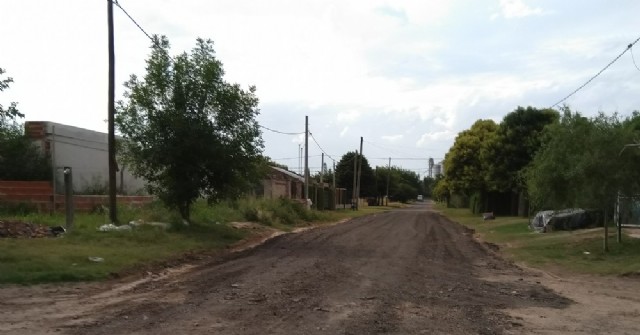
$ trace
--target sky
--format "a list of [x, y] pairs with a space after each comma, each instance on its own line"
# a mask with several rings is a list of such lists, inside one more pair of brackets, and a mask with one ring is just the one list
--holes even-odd
[[[372, 167], [391, 164], [426, 176], [429, 158], [441, 161], [460, 131], [467, 129], [478, 119], [500, 120], [519, 106], [551, 107], [590, 79], [640, 36], [640, 1], [632, 0], [393, 0], [119, 0], [119, 4], [150, 34], [167, 35], [174, 54], [193, 49], [197, 37], [213, 39], [217, 57], [224, 65], [226, 80], [247, 87], [255, 84], [260, 101], [258, 121], [262, 126], [285, 133], [304, 133], [305, 116], [309, 116], [309, 165], [312, 174], [320, 169], [322, 150], [329, 156], [324, 160], [329, 167], [345, 153], [359, 149], [361, 136], [364, 140], [363, 152]], [[101, 0], [0, 0], [0, 65], [14, 81], [10, 89], [0, 93], [0, 104], [15, 101], [27, 121], [46, 120], [107, 133], [107, 86], [108, 80], [107, 1]], [[593, 81], [564, 102], [587, 117], [601, 112], [627, 115], [640, 107], [640, 42]], [[118, 7], [114, 8], [117, 98], [121, 100], [125, 82], [131, 74], [143, 75], [151, 41]], [[263, 128], [264, 155], [299, 172], [299, 152], [305, 136], [279, 134]]]

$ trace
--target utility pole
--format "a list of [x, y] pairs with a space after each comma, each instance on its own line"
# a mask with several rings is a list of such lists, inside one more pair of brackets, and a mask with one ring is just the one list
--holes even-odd
[[321, 185], [323, 184], [323, 180], [324, 166], [324, 151], [321, 155], [321, 163], [320, 176], [320, 181]]
[[356, 203], [353, 202], [356, 201], [356, 192], [357, 168], [358, 156], [358, 152], [357, 150], [355, 151], [354, 160], [353, 180], [352, 197], [352, 209], [356, 210]]
[[363, 137], [361, 137], [360, 142], [360, 150], [358, 166], [358, 174], [356, 192], [356, 209], [359, 209], [360, 187], [361, 187], [361, 173], [362, 169], [363, 153], [362, 155], [363, 149]]
[[111, 223], [117, 223], [116, 198], [116, 171], [115, 134], [115, 86], [115, 62], [114, 39], [113, 4], [113, 0], [107, 0], [108, 6], [108, 51], [109, 55], [108, 59], [109, 67], [108, 73], [109, 77], [108, 90], [108, 161], [109, 183], [109, 215]]
[[[316, 203], [316, 209], [323, 210], [325, 209], [324, 184], [323, 178], [324, 176], [324, 151], [321, 155], [321, 165], [319, 177], [320, 185], [320, 195], [318, 198], [317, 186], [316, 189], [316, 199], [315, 197]], [[318, 207], [319, 203], [320, 205], [319, 197], [322, 198], [322, 207]]]
[[333, 204], [333, 208], [331, 209], [335, 210], [337, 207], [337, 203], [336, 186], [336, 182], [335, 159], [333, 162], [332, 178], [333, 176], [332, 184], [333, 200], [334, 198]]
[[304, 149], [305, 153], [304, 162], [304, 169], [305, 191], [305, 200], [307, 208], [310, 209], [310, 207], [308, 203], [309, 195], [309, 181], [308, 158], [308, 139], [309, 135], [308, 124], [308, 116], [305, 116], [305, 142]]
[[391, 170], [390, 171], [391, 162], [391, 158], [389, 158], [388, 169], [387, 179], [386, 192], [386, 202], [385, 206], [388, 206], [389, 192], [389, 186]]

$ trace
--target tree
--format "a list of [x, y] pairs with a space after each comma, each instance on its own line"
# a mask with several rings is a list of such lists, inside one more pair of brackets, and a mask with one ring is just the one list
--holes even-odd
[[478, 120], [469, 129], [459, 133], [455, 140], [453, 145], [445, 156], [444, 164], [446, 184], [450, 189], [450, 193], [459, 193], [469, 196], [474, 192], [479, 191], [483, 191], [487, 189], [485, 174], [486, 168], [486, 162], [483, 155], [487, 145], [495, 135], [498, 127], [493, 120]]
[[[50, 160], [25, 136], [22, 125], [16, 120], [25, 116], [18, 111], [16, 102], [11, 102], [8, 108], [5, 109], [0, 103], [0, 180], [20, 180], [24, 181], [37, 180], [49, 180], [52, 178]], [[0, 92], [7, 90], [14, 79], [10, 78], [0, 79]], [[0, 67], [0, 75], [5, 74], [4, 70]]]
[[[639, 133], [634, 125], [638, 123], [638, 114], [634, 113], [632, 117], [621, 122], [617, 115], [607, 116], [601, 113], [596, 117], [589, 119], [577, 113], [573, 113], [565, 106], [560, 123], [549, 126], [545, 133], [543, 147], [536, 155], [531, 165], [526, 172], [527, 184], [532, 202], [536, 209], [553, 209], [574, 208], [597, 209], [603, 210], [607, 220], [607, 214], [613, 210], [618, 194], [634, 195], [640, 191], [640, 173], [637, 168], [640, 163], [640, 155], [636, 152], [629, 152], [623, 155], [622, 147], [638, 138]], [[605, 251], [607, 251], [607, 229], [605, 224]]]
[[[349, 198], [353, 193], [354, 161], [357, 155], [355, 151], [351, 152], [344, 154], [336, 166], [336, 183], [337, 187], [347, 188], [346, 193]], [[363, 156], [361, 175], [361, 187], [360, 196], [362, 197], [375, 196], [375, 180], [374, 173], [365, 156]]]
[[413, 171], [403, 169], [392, 165], [390, 171], [388, 167], [378, 167], [376, 176], [377, 178], [378, 194], [382, 195], [385, 194], [387, 177], [390, 172], [389, 181], [389, 197], [393, 200], [406, 203], [410, 200], [416, 199], [418, 194], [423, 194], [424, 188], [423, 184], [420, 180], [419, 175]]
[[[17, 103], [12, 101], [6, 109], [0, 102], [0, 121], [3, 124], [9, 120], [14, 120], [24, 117], [24, 114], [20, 113], [17, 108]], [[13, 78], [9, 77], [3, 79], [0, 77], [0, 92], [1, 92], [9, 88], [11, 82], [13, 84]], [[4, 69], [0, 68], [0, 76], [1, 76], [6, 72]]]
[[573, 113], [565, 106], [563, 116], [558, 124], [551, 125], [546, 132], [543, 147], [536, 155], [526, 173], [527, 183], [532, 201], [536, 208], [558, 209], [575, 207], [604, 209], [612, 206], [619, 191], [629, 194], [634, 194], [640, 190], [639, 178], [640, 174], [636, 168], [640, 162], [640, 156], [632, 151], [625, 155], [621, 155], [621, 151], [625, 144], [631, 143], [638, 134], [629, 127], [625, 127], [617, 115], [609, 116], [602, 114], [590, 119], [577, 113]]
[[260, 177], [260, 156], [263, 144], [256, 117], [259, 113], [255, 87], [244, 90], [237, 84], [231, 84], [224, 81], [222, 63], [216, 59], [212, 40], [197, 39], [196, 47], [188, 54], [186, 52], [172, 58], [169, 54], [170, 47], [167, 38], [155, 36], [146, 68], [146, 74], [142, 80], [133, 74], [125, 85], [125, 101], [119, 101], [117, 107], [116, 126], [124, 138], [125, 155], [134, 175], [147, 179], [149, 192], [156, 195], [170, 208], [177, 208], [183, 219], [189, 221], [190, 207], [197, 198], [204, 196], [210, 201], [237, 197]]
[[505, 116], [497, 129], [496, 134], [485, 148], [486, 174], [488, 187], [501, 192], [510, 191], [518, 192], [526, 186], [522, 175], [524, 168], [528, 166], [541, 145], [542, 133], [545, 127], [559, 121], [559, 115], [557, 111], [550, 109], [544, 109], [540, 110], [532, 107], [517, 107], [517, 109]]

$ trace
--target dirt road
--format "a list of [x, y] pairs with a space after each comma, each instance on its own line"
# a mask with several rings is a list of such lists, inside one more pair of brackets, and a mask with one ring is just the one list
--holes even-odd
[[[566, 317], [574, 312], [597, 318], [607, 311], [588, 310], [588, 302], [575, 303], [580, 294], [568, 299], [547, 287], [561, 291], [568, 288], [557, 278], [523, 269], [501, 259], [488, 248], [473, 239], [472, 232], [429, 210], [428, 203], [406, 209], [361, 218], [337, 225], [309, 230], [302, 233], [281, 235], [253, 249], [159, 274], [152, 274], [137, 281], [86, 285], [44, 286], [29, 289], [9, 288], [0, 289], [0, 334], [337, 334], [371, 334], [376, 333], [409, 334], [593, 333], [634, 333], [636, 314], [618, 316], [629, 322], [618, 332], [608, 328], [598, 328], [598, 322]], [[636, 297], [625, 301], [638, 311], [640, 300]], [[590, 291], [589, 295], [598, 296], [598, 292]]]

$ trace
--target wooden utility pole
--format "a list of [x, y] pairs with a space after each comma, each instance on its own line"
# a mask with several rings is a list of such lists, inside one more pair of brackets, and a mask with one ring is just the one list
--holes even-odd
[[108, 38], [109, 68], [108, 73], [109, 77], [108, 90], [108, 161], [109, 183], [109, 216], [111, 223], [117, 223], [116, 196], [116, 172], [117, 168], [115, 148], [115, 62], [114, 37], [113, 8], [113, 0], [107, 0], [108, 6]]
[[385, 206], [388, 206], [389, 192], [389, 187], [391, 170], [390, 167], [391, 162], [391, 158], [389, 158], [388, 169], [387, 179], [386, 192], [386, 202]]
[[[316, 209], [323, 210], [325, 209], [325, 205], [324, 180], [323, 181], [324, 173], [324, 151], [321, 155], [321, 165], [319, 177], [320, 184], [320, 194], [318, 197], [318, 190], [317, 192], [318, 187], [316, 187], [316, 198], [315, 196], [316, 204]], [[319, 207], [319, 198], [322, 198], [322, 207]]]
[[[358, 156], [358, 152], [357, 150], [355, 151], [354, 160], [353, 180], [352, 197], [352, 209], [356, 210], [356, 205], [357, 201], [356, 200], [356, 188], [357, 182], [356, 184], [357, 176], [357, 166]], [[356, 202], [356, 203], [354, 203], [355, 200]]]
[[333, 161], [332, 178], [332, 199], [333, 197], [332, 208], [330, 209], [335, 210], [337, 207], [337, 199], [336, 184], [335, 179], [336, 175], [335, 168], [335, 160]]
[[363, 137], [361, 137], [360, 142], [360, 151], [358, 165], [357, 179], [356, 196], [356, 209], [359, 209], [360, 189], [361, 185], [361, 173], [362, 169], [363, 153], [362, 155], [363, 149]]
[[307, 208], [311, 209], [310, 208], [308, 204], [309, 194], [309, 181], [308, 158], [308, 139], [309, 135], [308, 124], [308, 116], [305, 116], [305, 142], [304, 149], [305, 153], [304, 162], [304, 170], [305, 190], [304, 194], [305, 196], [305, 200]]

